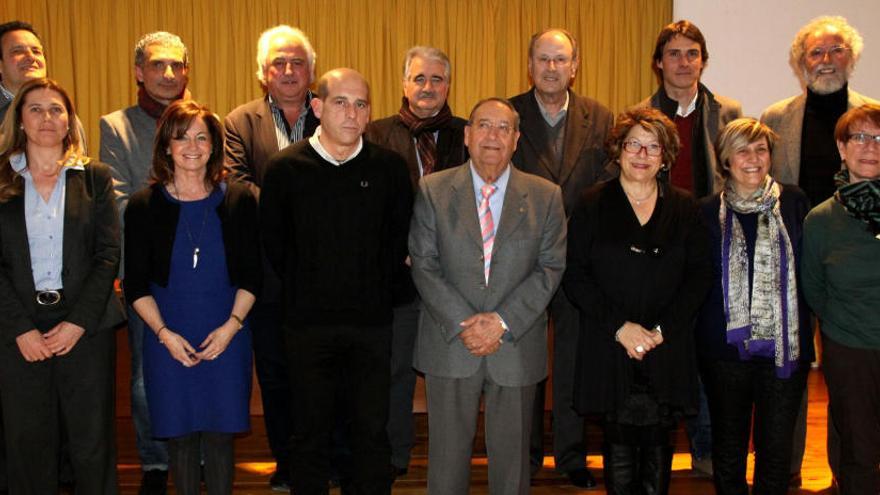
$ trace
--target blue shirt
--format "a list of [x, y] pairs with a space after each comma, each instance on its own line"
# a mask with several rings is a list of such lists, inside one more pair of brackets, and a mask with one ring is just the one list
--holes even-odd
[[[489, 207], [492, 215], [493, 225], [493, 235], [497, 233], [497, 229], [500, 222], [503, 206], [504, 198], [510, 174], [510, 163], [493, 184], [496, 188], [495, 192], [489, 197]], [[469, 161], [478, 211], [479, 211], [479, 206], [482, 200], [482, 194], [481, 189], [486, 183], [476, 171], [471, 161]]]
[[83, 170], [82, 162], [78, 162], [74, 165], [66, 165], [62, 167], [54, 188], [48, 201], [44, 201], [37, 190], [27, 165], [26, 154], [20, 153], [10, 157], [10, 165], [24, 180], [24, 209], [33, 278], [36, 290], [54, 290], [63, 288], [62, 276], [64, 211], [66, 188], [66, 173], [71, 168]]

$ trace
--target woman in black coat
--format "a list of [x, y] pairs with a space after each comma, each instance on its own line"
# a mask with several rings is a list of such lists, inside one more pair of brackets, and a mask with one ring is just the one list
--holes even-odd
[[575, 408], [586, 414], [599, 414], [603, 420], [605, 480], [608, 494], [667, 493], [672, 459], [670, 434], [682, 414], [697, 412], [697, 375], [693, 344], [693, 318], [707, 292], [711, 278], [706, 233], [700, 222], [697, 205], [689, 194], [670, 186], [657, 176], [674, 162], [679, 146], [675, 125], [655, 109], [639, 109], [620, 115], [609, 139], [609, 153], [620, 167], [620, 178], [598, 184], [587, 191], [574, 212], [569, 227], [568, 264], [564, 278], [565, 290], [581, 313], [581, 332], [575, 388]]

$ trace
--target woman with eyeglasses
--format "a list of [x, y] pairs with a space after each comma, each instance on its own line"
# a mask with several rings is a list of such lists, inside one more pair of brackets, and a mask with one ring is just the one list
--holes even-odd
[[710, 231], [714, 278], [712, 288], [698, 318], [696, 340], [699, 365], [707, 396], [712, 426], [714, 480], [718, 495], [747, 494], [746, 469], [750, 438], [754, 437], [755, 463], [753, 494], [785, 494], [788, 488], [794, 429], [811, 362], [814, 357], [809, 311], [803, 299], [797, 278], [803, 222], [810, 205], [806, 196], [798, 187], [779, 184], [769, 175], [772, 151], [776, 136], [770, 128], [752, 118], [740, 118], [728, 123], [717, 138], [718, 172], [725, 180], [721, 191], [703, 200], [701, 207], [704, 220]]
[[817, 206], [807, 215], [804, 226], [802, 285], [808, 303], [819, 319], [823, 346], [823, 370], [827, 384], [833, 424], [840, 436], [839, 488], [842, 495], [880, 493], [880, 360], [880, 105], [868, 104], [848, 110], [837, 122], [834, 135], [844, 167], [835, 177], [836, 191], [832, 197]]
[[575, 408], [585, 414], [599, 415], [603, 421], [604, 438], [603, 457], [606, 488], [609, 494], [668, 493], [672, 459], [671, 434], [683, 414], [695, 414], [698, 403], [696, 364], [693, 345], [693, 320], [711, 282], [707, 234], [700, 222], [697, 204], [688, 193], [670, 186], [660, 174], [669, 170], [680, 147], [675, 125], [656, 109], [642, 108], [620, 114], [608, 140], [609, 155], [619, 167], [619, 178], [588, 188], [570, 220], [567, 269], [564, 278], [565, 290], [581, 313], [581, 330], [575, 386]]
[[0, 310], [0, 394], [2, 398], [10, 494], [58, 494], [60, 428], [63, 424], [78, 493], [114, 494], [118, 492], [115, 460], [114, 421], [115, 326], [125, 321], [122, 308], [112, 289], [120, 257], [119, 228], [109, 168], [85, 156], [70, 96], [56, 81], [41, 78], [29, 81], [20, 88], [0, 129]]

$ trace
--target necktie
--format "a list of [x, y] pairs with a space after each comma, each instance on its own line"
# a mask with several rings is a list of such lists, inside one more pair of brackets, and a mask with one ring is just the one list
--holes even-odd
[[496, 190], [496, 186], [490, 184], [486, 184], [481, 187], [481, 192], [482, 198], [478, 210], [483, 247], [484, 257], [484, 273], [486, 284], [488, 284], [493, 246], [494, 242], [494, 224], [492, 214], [489, 205], [489, 199]]

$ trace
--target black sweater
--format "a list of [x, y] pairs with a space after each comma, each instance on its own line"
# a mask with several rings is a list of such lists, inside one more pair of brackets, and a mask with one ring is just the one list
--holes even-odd
[[[168, 200], [158, 184], [154, 184], [132, 195], [125, 212], [124, 260], [125, 264], [124, 294], [129, 304], [144, 296], [150, 295], [150, 282], [166, 287], [169, 279], [171, 255], [181, 206]], [[223, 200], [216, 210], [221, 222], [227, 267], [232, 285], [258, 296], [261, 284], [262, 270], [259, 249], [256, 199], [245, 184], [234, 182], [227, 183]]]
[[365, 141], [362, 150], [354, 158], [338, 166], [323, 159], [307, 141], [303, 140], [274, 155], [268, 164], [260, 199], [261, 228], [265, 251], [274, 270], [281, 276], [283, 287], [284, 322], [290, 329], [305, 325], [346, 325], [365, 326], [391, 323], [392, 283], [395, 271], [403, 266], [412, 205], [412, 191], [406, 165], [399, 155]]

